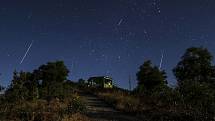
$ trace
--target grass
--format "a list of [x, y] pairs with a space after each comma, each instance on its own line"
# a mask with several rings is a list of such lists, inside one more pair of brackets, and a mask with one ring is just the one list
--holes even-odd
[[64, 117], [65, 118], [61, 121], [91, 121], [93, 120], [88, 117], [80, 113], [76, 113], [70, 116]]
[[123, 112], [130, 113], [135, 113], [139, 111], [140, 109], [140, 102], [139, 98], [136, 97], [128, 94], [128, 93], [122, 91], [118, 91], [114, 90], [116, 91], [106, 92], [99, 92], [95, 94], [98, 96], [114, 107], [116, 109]]
[[166, 94], [161, 93], [150, 95], [139, 96], [136, 94], [129, 93], [125, 91], [119, 90], [114, 90], [110, 91], [99, 91], [95, 94], [110, 104], [116, 109], [122, 112], [129, 114], [133, 114], [141, 119], [143, 119], [149, 121], [181, 121], [185, 120], [194, 121], [204, 121], [209, 120], [211, 121], [215, 120], [215, 117], [213, 120], [211, 119], [210, 115], [204, 113], [196, 108], [191, 106], [191, 109], [187, 107], [188, 106], [182, 103], [181, 104], [180, 98], [177, 97], [177, 93], [175, 92], [164, 93]]
[[62, 100], [58, 99], [59, 98], [54, 98], [48, 102], [47, 100], [37, 99], [39, 100], [33, 101], [24, 101], [13, 103], [5, 103], [0, 105], [0, 120], [9, 121], [15, 120], [16, 121], [59, 121], [63, 120], [66, 121], [68, 118], [68, 121], [75, 121], [76, 117], [77, 116], [85, 118], [84, 115], [82, 116], [82, 112], [84, 114], [84, 113], [86, 109], [85, 105], [81, 99], [76, 95], [71, 95], [71, 96]]

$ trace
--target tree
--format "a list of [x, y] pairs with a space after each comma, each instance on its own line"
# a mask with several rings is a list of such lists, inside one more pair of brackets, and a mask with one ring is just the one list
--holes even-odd
[[181, 58], [181, 60], [173, 70], [175, 76], [176, 76], [179, 86], [182, 85], [183, 81], [197, 81], [202, 83], [203, 82], [209, 83], [214, 85], [215, 73], [215, 67], [213, 66], [212, 66], [211, 62], [213, 58], [211, 54], [206, 48], [200, 47], [190, 47], [192, 48], [188, 48], [185, 53]]
[[[62, 61], [58, 61], [56, 62], [50, 62], [45, 65], [40, 66], [39, 69], [35, 70], [33, 73], [20, 71], [22, 72], [18, 72], [14, 70], [13, 79], [9, 87], [6, 91], [6, 97], [8, 97], [9, 101], [26, 100], [34, 100], [40, 97], [52, 97], [59, 96], [63, 95], [64, 82], [69, 72], [68, 70]], [[39, 91], [40, 93], [42, 95], [39, 95]]]
[[39, 98], [38, 86], [39, 84], [38, 85], [38, 80], [36, 80], [35, 75], [33, 73], [27, 72], [20, 72], [20, 79], [24, 81], [24, 88], [25, 86], [28, 90], [28, 99], [33, 100], [34, 100], [38, 98]]
[[43, 91], [42, 92], [44, 96], [48, 96], [52, 97], [55, 96], [59, 96], [63, 94], [63, 84], [66, 79], [68, 75], [69, 71], [65, 65], [63, 61], [57, 61], [55, 62], [49, 62], [45, 65], [40, 66], [39, 69], [34, 71], [35, 74], [37, 79], [40, 80], [42, 80], [42, 87]]
[[25, 88], [25, 84], [26, 80], [24, 76], [23, 78], [23, 74], [24, 72], [17, 73], [19, 72], [15, 71], [14, 70], [13, 78], [12, 82], [9, 88], [10, 89], [7, 89], [5, 94], [6, 94], [7, 99], [10, 101], [16, 101], [20, 100], [19, 101], [27, 99], [28, 95], [28, 90], [26, 86]]
[[[5, 89], [1, 84], [0, 86], [0, 92]], [[1, 75], [1, 74], [0, 73], [0, 75]]]
[[4, 87], [0, 85], [0, 93], [3, 89], [4, 91]]
[[137, 74], [138, 86], [137, 88], [140, 90], [146, 90], [147, 92], [151, 91], [156, 88], [163, 87], [161, 86], [166, 86], [167, 82], [166, 80], [167, 76], [166, 78], [166, 73], [164, 71], [160, 71], [155, 65], [153, 68], [151, 61], [149, 60], [147, 61], [145, 61], [143, 65], [141, 65]]
[[57, 61], [55, 62], [49, 62], [45, 65], [40, 66], [38, 70], [38, 73], [41, 75], [39, 76], [42, 80], [43, 78], [44, 83], [50, 83], [52, 81], [61, 82], [65, 81], [68, 75], [69, 71], [65, 65], [63, 61]]
[[181, 60], [173, 70], [178, 82], [178, 88], [182, 98], [184, 107], [186, 107], [186, 110], [190, 110], [195, 117], [201, 116], [205, 118], [210, 118], [206, 120], [210, 120], [214, 118], [215, 110], [215, 91], [214, 91], [215, 68], [212, 64], [212, 60], [213, 58], [211, 54], [206, 48], [200, 47], [192, 47], [187, 49], [185, 53], [181, 58]]

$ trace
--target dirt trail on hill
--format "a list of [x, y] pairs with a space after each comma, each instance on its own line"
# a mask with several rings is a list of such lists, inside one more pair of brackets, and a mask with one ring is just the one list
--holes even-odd
[[104, 102], [104, 101], [100, 99], [96, 96], [91, 94], [85, 93], [80, 93], [81, 98], [83, 98], [84, 99], [87, 106], [88, 111], [87, 112], [87, 116], [95, 120], [96, 121], [143, 121], [139, 119], [138, 119], [134, 116], [129, 116], [121, 112], [117, 111], [109, 105]]

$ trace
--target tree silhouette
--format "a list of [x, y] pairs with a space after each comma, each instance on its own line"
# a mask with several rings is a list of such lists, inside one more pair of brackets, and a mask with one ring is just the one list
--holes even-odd
[[0, 85], [0, 91], [4, 90], [4, 87]]
[[147, 91], [151, 91], [156, 88], [162, 86], [166, 85], [167, 84], [166, 77], [166, 73], [164, 71], [160, 71], [157, 66], [152, 66], [152, 64], [150, 60], [146, 61], [145, 61], [143, 65], [141, 65], [137, 74], [138, 86], [138, 87], [141, 91], [142, 89]]
[[35, 74], [37, 79], [40, 80], [42, 80], [42, 86], [43, 90], [42, 92], [44, 96], [57, 96], [62, 95], [63, 91], [63, 83], [66, 79], [68, 75], [69, 71], [65, 65], [63, 61], [57, 61], [55, 62], [49, 62], [45, 65], [40, 66], [39, 69], [34, 71]]
[[8, 100], [11, 101], [15, 101], [20, 100], [18, 101], [24, 100], [28, 98], [28, 94], [29, 90], [28, 89], [25, 85], [27, 81], [25, 80], [27, 80], [25, 76], [23, 75], [25, 75], [24, 72], [17, 73], [19, 72], [15, 71], [14, 71], [13, 75], [13, 79], [8, 90], [6, 90], [6, 93], [5, 93]]
[[196, 113], [204, 115], [204, 117], [208, 117], [213, 118], [215, 113], [215, 104], [214, 106], [215, 98], [214, 84], [215, 74], [215, 69], [211, 62], [213, 58], [211, 54], [206, 48], [200, 47], [192, 47], [187, 49], [185, 53], [182, 57], [181, 60], [178, 64], [173, 70], [178, 82], [178, 87], [179, 91], [182, 96], [182, 99], [185, 106], [186, 107], [193, 111], [193, 113]]
[[179, 86], [182, 85], [183, 81], [196, 81], [202, 83], [202, 82], [209, 83], [214, 85], [215, 73], [215, 67], [213, 66], [212, 66], [211, 62], [213, 58], [211, 54], [206, 48], [198, 47], [190, 47], [192, 48], [188, 48], [185, 53], [181, 58], [181, 60], [173, 70], [174, 73], [177, 79]]
[[[3, 89], [4, 91], [4, 88], [1, 84], [0, 86], [0, 93]], [[1, 72], [0, 74], [1, 76]]]

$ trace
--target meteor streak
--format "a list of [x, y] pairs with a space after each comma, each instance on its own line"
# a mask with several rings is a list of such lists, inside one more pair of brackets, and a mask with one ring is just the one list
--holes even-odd
[[118, 26], [120, 26], [123, 21], [123, 19], [119, 19], [121, 20], [119, 21]]
[[32, 41], [25, 54], [20, 62], [20, 64], [22, 64], [30, 50], [32, 46], [34, 41], [32, 39]]
[[164, 54], [164, 52], [162, 52], [162, 54], [160, 62], [159, 70], [161, 70], [163, 62]]

